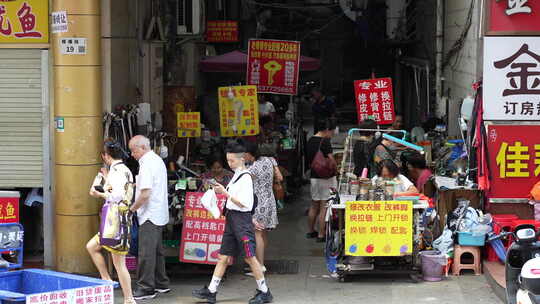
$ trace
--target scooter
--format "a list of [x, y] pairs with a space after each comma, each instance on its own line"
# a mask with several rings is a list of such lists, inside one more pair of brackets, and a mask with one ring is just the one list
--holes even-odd
[[514, 236], [514, 241], [508, 250], [505, 263], [506, 285], [506, 294], [507, 304], [540, 304], [540, 242], [537, 241], [540, 231], [536, 233], [534, 225], [525, 224], [517, 227], [514, 233], [510, 232], [500, 234], [497, 238], [504, 237], [510, 235]]

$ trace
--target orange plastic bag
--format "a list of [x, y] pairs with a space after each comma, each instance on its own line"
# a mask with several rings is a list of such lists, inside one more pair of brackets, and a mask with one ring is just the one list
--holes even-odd
[[530, 196], [532, 200], [536, 201], [540, 201], [540, 181], [533, 186], [530, 192]]

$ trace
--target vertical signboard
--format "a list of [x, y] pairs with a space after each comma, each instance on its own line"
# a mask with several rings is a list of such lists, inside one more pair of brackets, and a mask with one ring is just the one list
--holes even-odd
[[260, 129], [259, 124], [259, 120], [257, 96], [257, 86], [235, 86], [233, 87], [222, 87], [218, 88], [221, 136], [225, 137], [248, 136], [253, 136], [259, 134]]
[[359, 122], [371, 117], [380, 125], [391, 124], [395, 119], [394, 102], [392, 84], [392, 78], [373, 78], [375, 79], [358, 80], [354, 82], [356, 101], [358, 120]]
[[181, 138], [192, 137], [201, 137], [201, 127], [200, 112], [177, 112], [177, 136]]
[[540, 125], [488, 125], [488, 149], [490, 180], [491, 185], [489, 194], [490, 198], [528, 198], [533, 185], [539, 180], [540, 174]]
[[247, 80], [247, 85], [256, 85], [259, 93], [269, 93], [289, 95], [297, 95], [297, 90], [299, 73], [300, 57], [300, 42], [296, 41], [269, 40], [265, 39], [250, 39], [248, 47]]
[[540, 37], [484, 37], [484, 68], [483, 79], [484, 83], [483, 100], [484, 104], [483, 111], [484, 120], [540, 120]]
[[[210, 264], [216, 264], [218, 259], [219, 252], [225, 228], [225, 217], [221, 216], [219, 219], [215, 219], [202, 205], [200, 201], [204, 193], [198, 192], [188, 192], [186, 195], [186, 203], [184, 212], [181, 247], [180, 250], [180, 261], [189, 263]], [[218, 206], [222, 211], [226, 201], [224, 196], [218, 195]]]

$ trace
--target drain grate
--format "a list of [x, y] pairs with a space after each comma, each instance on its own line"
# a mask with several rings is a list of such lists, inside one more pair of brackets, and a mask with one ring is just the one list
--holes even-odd
[[299, 270], [299, 261], [297, 260], [268, 260], [264, 262], [267, 269], [267, 274], [298, 274]]

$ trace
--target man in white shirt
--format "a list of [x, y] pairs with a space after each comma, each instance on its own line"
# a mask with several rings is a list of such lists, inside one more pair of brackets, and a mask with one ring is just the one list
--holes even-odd
[[258, 107], [259, 111], [259, 115], [261, 118], [267, 116], [272, 118], [273, 120], [273, 115], [274, 117], [276, 111], [274, 105], [269, 101], [267, 99], [263, 94], [258, 94], [258, 100], [259, 104]]
[[167, 184], [167, 171], [163, 160], [151, 150], [149, 138], [138, 135], [130, 139], [129, 146], [132, 156], [140, 163], [139, 173], [136, 178], [136, 190], [135, 201], [129, 209], [133, 212], [137, 212], [139, 224], [138, 257], [138, 275], [137, 288], [134, 292], [134, 298], [138, 300], [154, 298], [159, 293], [169, 292], [169, 280], [166, 273], [164, 251], [162, 243], [162, 230], [169, 220]]

